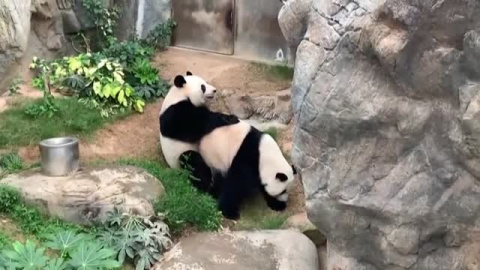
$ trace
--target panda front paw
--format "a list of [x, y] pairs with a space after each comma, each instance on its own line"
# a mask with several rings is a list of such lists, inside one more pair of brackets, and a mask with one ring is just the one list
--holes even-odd
[[287, 207], [287, 203], [282, 201], [276, 200], [269, 200], [267, 203], [267, 204], [272, 210], [280, 212], [280, 211], [284, 211]]
[[239, 122], [239, 120], [237, 116], [233, 115], [229, 114], [231, 115], [224, 115], [223, 117], [223, 121], [228, 124], [235, 124]]

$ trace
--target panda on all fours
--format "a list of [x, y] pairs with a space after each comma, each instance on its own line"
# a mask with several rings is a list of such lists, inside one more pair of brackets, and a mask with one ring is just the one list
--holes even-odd
[[202, 138], [199, 147], [200, 154], [206, 163], [213, 171], [216, 186], [215, 190], [218, 196], [218, 206], [224, 216], [230, 219], [238, 219], [240, 215], [239, 211], [244, 200], [260, 190], [270, 209], [277, 211], [282, 211], [286, 209], [288, 198], [288, 190], [293, 184], [296, 173], [295, 168], [288, 163], [275, 140], [269, 135], [260, 131], [243, 120], [238, 123], [217, 128]]

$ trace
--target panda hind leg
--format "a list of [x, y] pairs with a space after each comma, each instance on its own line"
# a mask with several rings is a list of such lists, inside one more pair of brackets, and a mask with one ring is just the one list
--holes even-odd
[[243, 170], [231, 170], [223, 181], [222, 189], [220, 194], [219, 203], [219, 209], [222, 213], [225, 218], [236, 220], [240, 217], [240, 211], [243, 201], [249, 196], [251, 191], [250, 187], [246, 185], [253, 176], [248, 169], [243, 168]]
[[189, 177], [191, 182], [194, 187], [203, 192], [208, 193], [211, 191], [211, 187], [213, 184], [213, 178], [211, 170], [209, 166], [205, 162], [199, 152], [193, 151], [186, 151], [179, 157], [181, 166], [181, 168], [186, 170], [191, 173]]

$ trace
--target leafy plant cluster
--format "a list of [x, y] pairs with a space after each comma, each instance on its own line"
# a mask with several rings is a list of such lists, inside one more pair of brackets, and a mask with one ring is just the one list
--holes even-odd
[[83, 0], [83, 6], [88, 12], [87, 14], [93, 22], [97, 30], [97, 39], [100, 43], [99, 46], [102, 47], [109, 46], [115, 43], [117, 40], [114, 36], [114, 30], [118, 20], [119, 16], [119, 10], [115, 6], [109, 7], [105, 6], [105, 1], [99, 0]]
[[23, 160], [19, 157], [17, 153], [13, 153], [1, 154], [0, 157], [0, 179], [7, 174], [16, 172], [24, 168]]
[[120, 164], [136, 166], [144, 169], [152, 175], [161, 180], [167, 191], [154, 205], [156, 213], [165, 213], [166, 222], [174, 235], [191, 226], [193, 226], [202, 231], [214, 231], [220, 229], [222, 218], [222, 214], [218, 211], [216, 200], [210, 196], [197, 190], [190, 184], [189, 177], [189, 172], [167, 168], [161, 165], [157, 161], [141, 160], [122, 160]]
[[22, 78], [17, 78], [19, 77], [15, 78], [9, 86], [8, 88], [10, 96], [17, 95], [19, 90], [20, 90], [20, 84], [21, 86], [24, 82]]
[[[100, 40], [99, 49], [95, 52], [82, 53], [78, 55], [48, 62], [34, 57], [31, 68], [37, 70], [39, 75], [31, 82], [34, 86], [44, 92], [44, 102], [27, 109], [26, 113], [31, 116], [41, 116], [46, 115], [51, 118], [58, 110], [48, 86], [69, 92], [79, 98], [81, 102], [92, 108], [99, 108], [103, 117], [107, 117], [120, 111], [133, 109], [138, 112], [142, 112], [146, 101], [162, 96], [168, 91], [168, 84], [159, 77], [158, 70], [151, 65], [150, 60], [155, 50], [167, 47], [175, 23], [171, 20], [158, 26], [143, 40], [134, 40], [118, 42], [114, 35], [114, 30], [119, 14], [117, 7], [107, 7], [103, 0], [84, 0], [83, 4], [96, 27], [98, 36], [95, 40]], [[85, 46], [90, 49], [89, 44]]]
[[49, 83], [51, 68], [46, 62], [34, 58], [34, 64], [30, 65], [38, 69], [39, 75], [35, 77], [32, 83], [33, 87], [34, 87], [43, 92], [43, 102], [38, 104], [33, 104], [25, 109], [25, 113], [30, 116], [34, 117], [45, 116], [52, 117], [59, 110], [57, 105], [55, 104], [53, 95], [50, 93]]
[[157, 217], [143, 217], [121, 213], [118, 209], [114, 209], [108, 216], [104, 229], [100, 234], [99, 240], [111, 247], [117, 252], [117, 258], [120, 263], [127, 261], [133, 262], [136, 266], [137, 270], [149, 269], [157, 262], [163, 258], [163, 254], [172, 244], [170, 237], [168, 226]]
[[[114, 259], [115, 251], [96, 241], [87, 235], [76, 234], [70, 231], [66, 231], [59, 234], [49, 236], [49, 241], [43, 246], [38, 247], [34, 242], [27, 240], [25, 244], [17, 241], [12, 244], [12, 248], [3, 250], [0, 256], [0, 267], [11, 270], [20, 269], [38, 270], [42, 269], [53, 270], [78, 269], [85, 270], [110, 269], [118, 268], [122, 265]], [[61, 257], [52, 257], [45, 255], [46, 247], [61, 252]]]
[[166, 23], [157, 25], [147, 36], [144, 41], [148, 47], [149, 46], [150, 46], [154, 48], [162, 50], [166, 48], [170, 43], [170, 39], [173, 34], [173, 29], [175, 28], [176, 24], [173, 20], [169, 19], [168, 19]]
[[[116, 208], [107, 214], [106, 222], [98, 226], [88, 229], [54, 219], [50, 219], [42, 215], [37, 209], [22, 204], [20, 193], [15, 189], [5, 185], [0, 185], [0, 213], [12, 219], [25, 233], [34, 235], [45, 244], [38, 247], [32, 241], [25, 244], [17, 243], [8, 249], [0, 252], [0, 269], [111, 269], [119, 266], [126, 262], [134, 263], [137, 269], [148, 269], [163, 257], [163, 253], [172, 245], [168, 226], [156, 217], [142, 217], [133, 215], [123, 214]], [[45, 255], [45, 248], [58, 251], [59, 257], [49, 257]], [[3, 241], [0, 236], [0, 244], [6, 245], [7, 238]]]

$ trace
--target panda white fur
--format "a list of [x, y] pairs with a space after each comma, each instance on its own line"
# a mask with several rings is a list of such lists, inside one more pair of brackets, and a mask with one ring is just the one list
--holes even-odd
[[261, 132], [246, 122], [240, 121], [240, 123], [219, 127], [203, 137], [200, 142], [199, 149], [201, 155], [207, 164], [215, 172], [215, 196], [219, 197], [218, 206], [224, 216], [231, 219], [239, 218], [240, 207], [243, 201], [257, 189], [261, 191], [269, 207], [274, 210], [281, 211], [286, 208], [288, 197], [287, 190], [291, 187], [296, 173], [295, 168], [288, 163], [275, 140], [270, 135]]
[[174, 84], [170, 89], [164, 100], [159, 114], [160, 130], [160, 142], [162, 151], [168, 165], [173, 168], [189, 168], [192, 172], [192, 177], [193, 183], [197, 188], [207, 191], [212, 179], [211, 170], [205, 163], [198, 152], [198, 144], [201, 138], [211, 131], [221, 126], [238, 123], [239, 121], [236, 117], [210, 111], [206, 106], [207, 99], [213, 99], [216, 92], [216, 88], [208, 84], [201, 77], [193, 75], [191, 72], [187, 72], [187, 76], [177, 75], [174, 80]]

